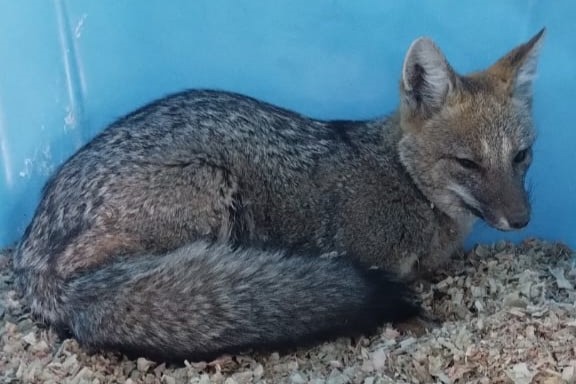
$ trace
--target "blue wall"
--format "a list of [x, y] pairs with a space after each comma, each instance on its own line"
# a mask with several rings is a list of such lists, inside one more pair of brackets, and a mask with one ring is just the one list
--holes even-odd
[[574, 123], [576, 88], [576, 32], [573, 24], [576, 2], [533, 0], [470, 2], [457, 1], [305, 0], [84, 1], [0, 0], [0, 246], [9, 245], [20, 236], [34, 209], [43, 183], [54, 168], [112, 120], [154, 98], [189, 87], [212, 87], [242, 92], [320, 118], [367, 118], [385, 114], [397, 106], [397, 83], [402, 60], [409, 43], [420, 34], [434, 37], [456, 69], [463, 72], [484, 67], [511, 48], [530, 37], [545, 25], [548, 29], [535, 89], [535, 111], [539, 132], [535, 161], [530, 176], [533, 186], [534, 213], [531, 225], [521, 233], [503, 234], [479, 224], [469, 242], [522, 238], [534, 235], [576, 246], [576, 151], [576, 127]]

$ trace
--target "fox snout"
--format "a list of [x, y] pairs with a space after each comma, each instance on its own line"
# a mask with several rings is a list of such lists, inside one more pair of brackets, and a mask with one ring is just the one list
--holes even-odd
[[528, 194], [523, 185], [504, 185], [492, 193], [483, 194], [487, 197], [483, 199], [478, 199], [479, 204], [474, 207], [470, 207], [471, 211], [493, 228], [503, 231], [510, 231], [519, 230], [527, 226], [530, 221], [531, 215], [531, 207], [529, 201]]
[[499, 211], [491, 211], [487, 208], [484, 220], [491, 226], [502, 231], [508, 231], [519, 230], [527, 226], [530, 220], [530, 216], [531, 214], [529, 206], [525, 204], [515, 204], [511, 207], [506, 207]]

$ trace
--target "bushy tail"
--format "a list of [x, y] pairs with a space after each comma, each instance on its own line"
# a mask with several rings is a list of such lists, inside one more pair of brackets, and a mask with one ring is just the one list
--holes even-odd
[[62, 312], [68, 314], [63, 322], [82, 344], [104, 350], [114, 350], [158, 360], [189, 360], [210, 359], [224, 353], [238, 353], [250, 348], [268, 350], [282, 350], [288, 347], [298, 347], [343, 336], [351, 336], [370, 333], [385, 322], [403, 320], [419, 314], [419, 307], [413, 302], [409, 289], [382, 271], [366, 268], [348, 259], [315, 257], [247, 249], [235, 250], [227, 246], [195, 242], [169, 254], [126, 257], [98, 270], [86, 272], [67, 281], [60, 287]]

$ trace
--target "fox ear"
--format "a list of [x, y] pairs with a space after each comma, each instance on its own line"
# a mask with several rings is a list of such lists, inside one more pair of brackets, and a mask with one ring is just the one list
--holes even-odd
[[532, 101], [532, 86], [536, 73], [539, 55], [545, 33], [545, 27], [527, 42], [515, 48], [501, 58], [492, 66], [487, 70], [499, 80], [499, 85], [509, 96], [526, 105], [530, 106]]
[[401, 91], [403, 105], [413, 114], [419, 114], [425, 116], [429, 116], [440, 109], [443, 105], [448, 95], [453, 89], [455, 85], [456, 77], [455, 73], [447, 61], [444, 55], [435, 44], [433, 41], [426, 37], [422, 37], [415, 40], [410, 46], [404, 60], [402, 71]]

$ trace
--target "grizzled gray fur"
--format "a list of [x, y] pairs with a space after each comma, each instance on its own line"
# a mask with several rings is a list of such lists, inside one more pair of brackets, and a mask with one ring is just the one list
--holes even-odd
[[[404, 281], [441, 267], [466, 236], [476, 217], [501, 230], [519, 229], [529, 222], [530, 208], [524, 184], [534, 138], [531, 116], [531, 85], [542, 33], [516, 48], [486, 70], [464, 76], [456, 73], [432, 41], [421, 37], [409, 48], [402, 71], [399, 109], [386, 118], [370, 121], [318, 121], [243, 95], [215, 90], [190, 90], [159, 99], [116, 121], [66, 161], [47, 183], [34, 216], [13, 256], [18, 284], [33, 313], [87, 346], [164, 359], [204, 359], [251, 348], [276, 349], [301, 346], [342, 336], [370, 333], [385, 322], [405, 320], [421, 312]], [[333, 252], [339, 257], [320, 257]]]

